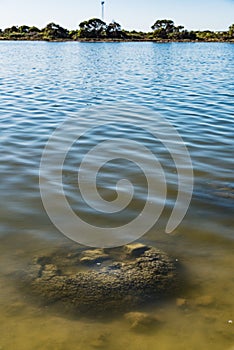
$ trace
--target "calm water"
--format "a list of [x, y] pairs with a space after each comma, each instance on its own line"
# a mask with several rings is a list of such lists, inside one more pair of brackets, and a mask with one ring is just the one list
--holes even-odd
[[[0, 218], [1, 259], [0, 272], [1, 287], [0, 296], [0, 349], [92, 349], [97, 347], [96, 339], [103, 333], [106, 340], [105, 349], [155, 349], [166, 350], [199, 349], [234, 349], [234, 279], [233, 275], [234, 257], [234, 221], [233, 217], [234, 201], [234, 111], [233, 107], [234, 89], [234, 45], [221, 43], [182, 43], [176, 44], [126, 43], [54, 43], [0, 42], [0, 147], [1, 151], [0, 176], [1, 201]], [[40, 306], [19, 290], [15, 272], [27, 269], [28, 263], [37, 255], [49, 252], [70, 242], [52, 225], [46, 214], [40, 198], [39, 185], [39, 165], [43, 149], [51, 133], [68, 118], [72, 117], [79, 121], [80, 111], [88, 121], [90, 108], [107, 103], [115, 106], [117, 102], [147, 107], [151, 112], [158, 112], [175, 126], [189, 149], [194, 168], [194, 192], [190, 208], [184, 220], [172, 236], [165, 234], [165, 226], [176, 199], [177, 177], [171, 156], [160, 142], [156, 143], [150, 132], [155, 120], [146, 113], [143, 117], [148, 131], [136, 129], [134, 117], [127, 125], [120, 124], [110, 116], [111, 126], [86, 135], [81, 141], [83, 154], [103, 138], [114, 137], [130, 137], [141, 142], [147, 147], [155, 150], [167, 176], [168, 194], [165, 209], [158, 223], [140, 240], [163, 249], [182, 262], [189, 277], [189, 283], [179, 297], [188, 299], [189, 307], [180, 309], [174, 300], [151, 309], [152, 314], [159, 314], [163, 320], [162, 326], [149, 333], [134, 333], [122, 317], [106, 323], [96, 319], [79, 319], [63, 314], [63, 310]], [[144, 177], [133, 164], [127, 164], [125, 160], [116, 160], [103, 167], [97, 186], [105, 199], [112, 200], [116, 198], [115, 185], [120, 178], [127, 178], [134, 184], [136, 192], [133, 201], [121, 215], [100, 215], [82, 202], [77, 187], [76, 165], [78, 156], [75, 147], [64, 162], [63, 177], [67, 198], [73, 209], [89, 222], [103, 226], [119, 225], [133, 219], [144, 206], [146, 182]], [[214, 301], [208, 305], [201, 305], [195, 300], [206, 295]]]

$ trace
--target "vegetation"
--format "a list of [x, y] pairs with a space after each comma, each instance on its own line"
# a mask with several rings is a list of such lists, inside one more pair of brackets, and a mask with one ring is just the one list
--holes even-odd
[[157, 20], [153, 26], [151, 27], [154, 32], [153, 34], [155, 39], [159, 39], [180, 40], [196, 40], [197, 38], [196, 33], [192, 31], [190, 32], [186, 30], [184, 30], [184, 27], [180, 25], [181, 26], [175, 26], [174, 22], [171, 20], [162, 19], [164, 20]]
[[105, 37], [106, 33], [106, 23], [101, 20], [97, 18], [94, 18], [87, 21], [81, 22], [79, 26], [80, 28], [78, 35], [81, 38], [98, 38], [100, 39]]
[[120, 24], [114, 21], [108, 24], [97, 18], [94, 18], [84, 21], [79, 24], [79, 29], [70, 31], [54, 23], [50, 23], [44, 28], [40, 29], [34, 26], [30, 27], [26, 25], [17, 26], [13, 26], [0, 31], [0, 40], [36, 40], [59, 41], [71, 40], [86, 41], [90, 40], [95, 41], [103, 40], [104, 41], [157, 41], [162, 42], [175, 41], [206, 41], [211, 42], [213, 41], [234, 42], [234, 23], [229, 27], [227, 31], [215, 32], [209, 30], [201, 31], [188, 31], [182, 25], [176, 26], [172, 20], [166, 19], [157, 20], [151, 27], [152, 31], [148, 32], [129, 31], [122, 29]]
[[43, 29], [42, 30], [43, 39], [49, 40], [64, 39], [69, 39], [69, 31], [66, 29], [54, 23], [50, 23]]
[[109, 24], [107, 24], [101, 20], [97, 18], [94, 18], [87, 21], [82, 22], [79, 24], [80, 30], [78, 30], [76, 38], [79, 39], [79, 38], [90, 39], [119, 39], [124, 38], [124, 34], [121, 28], [121, 25], [116, 22], [113, 22]]

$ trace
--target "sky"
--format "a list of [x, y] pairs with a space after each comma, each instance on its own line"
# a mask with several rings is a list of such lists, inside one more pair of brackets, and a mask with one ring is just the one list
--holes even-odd
[[[227, 30], [230, 25], [234, 22], [234, 0], [133, 0], [105, 0], [105, 22], [110, 22], [114, 20], [121, 24], [123, 28], [129, 30], [133, 29], [145, 31], [150, 31], [152, 26], [157, 19], [172, 19], [176, 25], [184, 25], [185, 28], [191, 30]], [[80, 22], [87, 19], [95, 17], [101, 18], [101, 0], [22, 0], [0, 0], [0, 28], [2, 29], [14, 25], [37, 25], [40, 29], [50, 22], [54, 22], [69, 29], [77, 29]]]

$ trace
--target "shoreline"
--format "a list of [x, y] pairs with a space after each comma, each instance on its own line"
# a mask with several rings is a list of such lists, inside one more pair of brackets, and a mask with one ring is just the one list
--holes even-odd
[[36, 38], [32, 39], [27, 38], [21, 39], [12, 39], [1, 37], [0, 36], [0, 41], [17, 42], [17, 41], [34, 42], [83, 42], [88, 43], [86, 42], [93, 43], [123, 43], [138, 42], [142, 42], [163, 43], [230, 43], [230, 44], [234, 43], [234, 39], [228, 40], [187, 40], [189, 39], [181, 40], [176, 40], [162, 39], [158, 40], [154, 39], [90, 39], [75, 39], [77, 40], [71, 39], [40, 39]]

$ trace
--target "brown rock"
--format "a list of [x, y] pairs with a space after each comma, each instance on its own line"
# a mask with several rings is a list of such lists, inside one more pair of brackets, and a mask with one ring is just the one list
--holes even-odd
[[125, 246], [125, 251], [127, 254], [128, 255], [135, 258], [140, 256], [146, 252], [150, 248], [145, 245], [138, 243], [133, 243], [135, 244], [130, 244]]
[[98, 264], [96, 263], [101, 263], [104, 261], [109, 259], [109, 256], [105, 253], [103, 249], [94, 249], [92, 250], [88, 250], [84, 251], [81, 255], [80, 262], [84, 264], [91, 265]]
[[159, 319], [149, 314], [141, 312], [130, 312], [125, 314], [125, 318], [130, 324], [130, 329], [134, 330], [135, 331], [145, 331], [149, 330], [153, 328], [160, 323]]
[[[45, 259], [33, 261], [30, 267], [20, 275], [23, 275], [22, 282], [30, 289], [30, 293], [40, 297], [45, 301], [46, 305], [59, 302], [64, 304], [67, 310], [74, 312], [88, 313], [94, 315], [98, 313], [104, 315], [106, 311], [115, 313], [131, 311], [134, 308], [143, 304], [161, 299], [175, 294], [177, 289], [178, 281], [177, 269], [173, 260], [169, 258], [167, 254], [155, 248], [142, 246], [132, 247], [133, 251], [141, 247], [144, 251], [139, 257], [133, 258], [127, 254], [123, 255], [123, 250], [129, 250], [129, 248], [121, 248], [117, 251], [97, 249], [82, 251], [78, 257], [69, 260], [67, 250], [56, 252], [50, 255], [51, 263], [47, 264]], [[107, 260], [104, 265], [99, 266], [99, 261]], [[84, 269], [80, 261], [89, 265]]]
[[45, 264], [41, 271], [41, 277], [43, 277], [45, 279], [50, 279], [54, 277], [59, 275], [60, 273], [59, 269], [54, 265], [52, 264], [47, 264], [46, 266]]
[[180, 308], [184, 308], [188, 307], [188, 301], [184, 298], [177, 298], [176, 301], [176, 305]]

